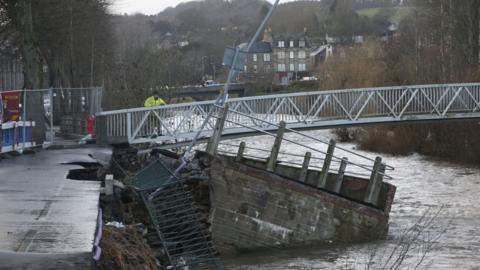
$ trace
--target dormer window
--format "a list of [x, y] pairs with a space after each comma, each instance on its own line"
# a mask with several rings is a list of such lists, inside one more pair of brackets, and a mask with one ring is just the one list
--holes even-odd
[[304, 48], [305, 46], [305, 40], [300, 40], [299, 43], [299, 47]]
[[294, 41], [290, 41], [290, 47], [293, 48], [294, 46]]
[[278, 41], [278, 47], [280, 48], [284, 48], [285, 46], [285, 42], [283, 41]]

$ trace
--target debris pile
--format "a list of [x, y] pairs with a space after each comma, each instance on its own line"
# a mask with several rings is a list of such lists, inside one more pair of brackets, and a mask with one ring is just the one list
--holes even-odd
[[157, 261], [153, 255], [154, 254], [142, 236], [144, 230], [141, 226], [131, 225], [127, 225], [123, 228], [118, 228], [114, 226], [105, 226], [103, 230], [103, 235], [101, 243], [102, 255], [100, 260], [94, 269], [100, 270], [121, 269], [134, 269], [157, 270], [164, 269], [159, 266]]

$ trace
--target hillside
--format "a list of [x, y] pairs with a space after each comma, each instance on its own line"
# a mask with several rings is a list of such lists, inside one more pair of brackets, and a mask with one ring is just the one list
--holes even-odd
[[168, 8], [154, 17], [154, 21], [162, 21], [170, 23], [173, 29], [180, 32], [193, 31], [203, 31], [206, 29], [215, 30], [213, 29], [229, 28], [242, 26], [244, 29], [258, 23], [263, 16], [268, 12], [270, 5], [266, 0], [235, 0], [231, 1], [217, 0], [205, 0], [203, 1], [195, 1], [183, 3], [178, 5], [174, 8]]
[[[303, 32], [305, 27], [311, 33], [319, 33], [323, 30], [320, 23], [322, 21], [327, 17], [328, 5], [327, 1], [297, 1], [293, 2], [289, 2], [279, 5], [271, 19], [270, 26], [274, 32]], [[298, 16], [299, 13], [303, 16]]]
[[[307, 29], [311, 37], [320, 40], [326, 36], [345, 37], [347, 38], [358, 35], [376, 35], [383, 32], [389, 24], [387, 17], [373, 16], [362, 16], [355, 10], [360, 7], [389, 8], [397, 6], [399, 1], [393, 0], [357, 0], [353, 1], [345, 0], [323, 0], [321, 1], [302, 1], [288, 2], [279, 6], [271, 22], [272, 27], [274, 31], [283, 32], [298, 32]], [[297, 14], [302, 14], [302, 16], [297, 16]]]
[[395, 23], [398, 24], [413, 12], [413, 8], [411, 7], [391, 7], [389, 8], [371, 8], [361, 9], [357, 10], [357, 14], [364, 17], [373, 18], [377, 16], [385, 16], [391, 23]]

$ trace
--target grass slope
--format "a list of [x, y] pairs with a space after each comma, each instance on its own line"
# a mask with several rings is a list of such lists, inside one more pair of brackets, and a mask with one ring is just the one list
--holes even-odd
[[357, 14], [361, 16], [372, 18], [383, 13], [384, 14], [388, 14], [389, 20], [390, 22], [395, 23], [399, 23], [409, 15], [413, 12], [413, 8], [409, 7], [394, 7], [392, 8], [370, 8], [357, 10]]

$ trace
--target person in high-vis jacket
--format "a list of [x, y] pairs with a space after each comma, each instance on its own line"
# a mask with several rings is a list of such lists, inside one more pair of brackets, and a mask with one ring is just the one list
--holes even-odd
[[149, 108], [151, 107], [155, 107], [162, 106], [167, 104], [163, 99], [159, 97], [159, 93], [158, 92], [154, 92], [153, 96], [150, 97], [145, 100], [144, 106]]
[[[162, 106], [167, 104], [163, 99], [159, 97], [159, 93], [158, 92], [154, 92], [153, 96], [150, 97], [145, 100], [144, 106], [148, 108], [152, 108]], [[160, 135], [161, 137], [161, 131], [158, 129], [161, 129], [161, 127], [155, 127], [151, 136], [151, 138], [155, 138], [159, 136]], [[155, 119], [156, 118], [152, 115], [149, 116], [153, 118], [151, 119]]]

